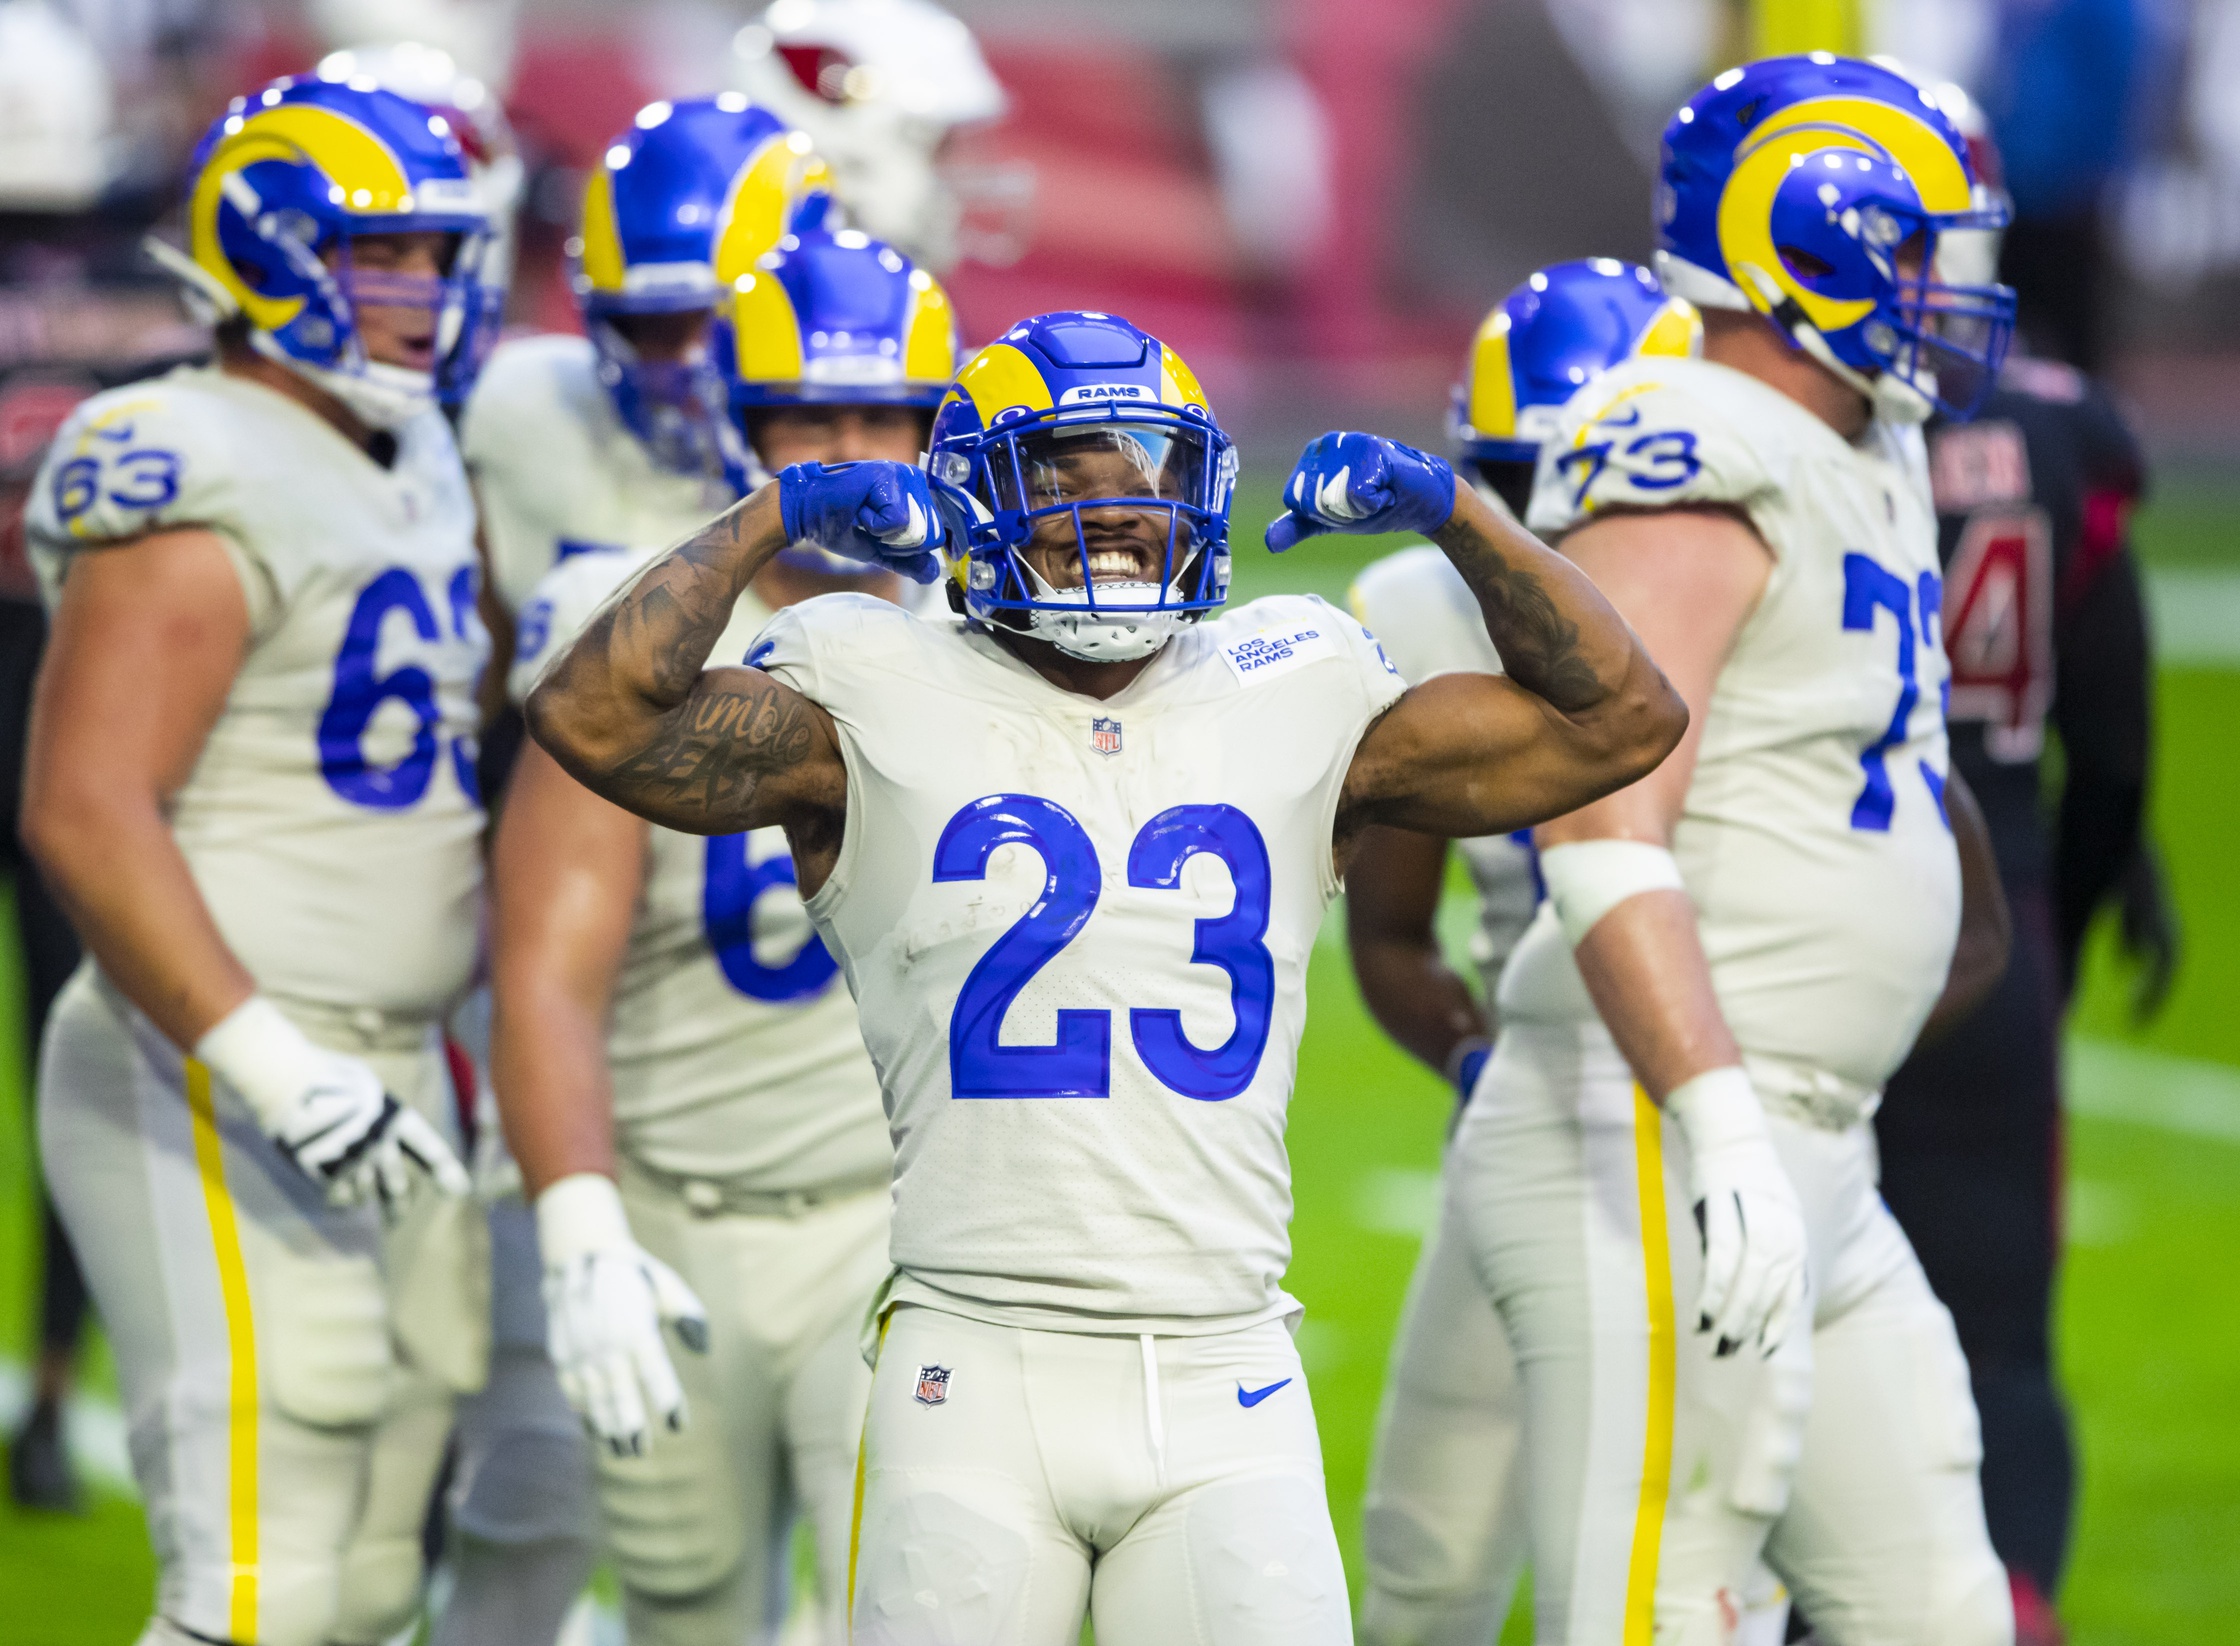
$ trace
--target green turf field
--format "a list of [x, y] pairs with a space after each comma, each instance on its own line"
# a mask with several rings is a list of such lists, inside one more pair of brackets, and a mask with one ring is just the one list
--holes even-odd
[[[2077, 1117], [2071, 1133], [2072, 1211], [2061, 1328], [2062, 1359], [2079, 1420], [2084, 1486], [2075, 1563], [2063, 1604], [2078, 1646], [2195, 1646], [2240, 1625], [2240, 1334], [2230, 1269], [2240, 1246], [2240, 1015], [2230, 1005], [2240, 978], [2240, 931], [2223, 923], [2240, 905], [2240, 858], [2229, 849], [2240, 783], [2227, 769], [2230, 728], [2240, 724], [2240, 669], [2187, 666], [2163, 671], [2155, 824], [2186, 925], [2188, 955], [2170, 1010], [2143, 1035], [2127, 1023], [2125, 980], [2104, 946], [2095, 951], [2077, 1027], [2092, 1039], [2078, 1065]], [[1415, 1250], [1448, 1106], [1438, 1083], [1389, 1047], [1363, 1014], [1340, 946], [1318, 951], [1292, 1133], [1299, 1199], [1292, 1287], [1309, 1309], [1305, 1338], [1338, 1526], [1357, 1577], [1359, 1500], [1388, 1341]], [[16, 1646], [126, 1646], [145, 1614], [153, 1572], [134, 1506], [104, 1491], [86, 1519], [27, 1518], [0, 1503], [0, 1638]], [[0, 1012], [0, 1365], [21, 1363], [29, 1334], [28, 1268], [34, 1227], [13, 1008]], [[2141, 518], [2141, 543], [2153, 564], [2240, 575], [2240, 492], [2178, 488]], [[1257, 530], [1274, 508], [1265, 485], [1239, 505], [1238, 597], [1303, 586], [1337, 597], [1355, 567], [1390, 545], [1322, 539], [1275, 563], [1257, 551]], [[14, 1000], [13, 954], [0, 955], [0, 1001]], [[97, 1360], [91, 1383], [99, 1394], [109, 1383]]]

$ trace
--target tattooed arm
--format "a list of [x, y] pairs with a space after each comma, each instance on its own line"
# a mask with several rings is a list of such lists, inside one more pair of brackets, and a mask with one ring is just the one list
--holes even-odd
[[758, 669], [704, 666], [743, 589], [786, 542], [773, 482], [655, 560], [609, 599], [538, 683], [525, 705], [529, 729], [539, 744], [588, 789], [643, 818], [689, 833], [722, 834], [775, 823], [788, 828], [805, 894], [821, 882], [837, 844], [845, 800], [845, 773], [830, 719], [815, 703]]
[[1688, 724], [1686, 709], [1641, 642], [1583, 572], [1459, 484], [1452, 516], [1431, 534], [1472, 589], [1508, 675], [1439, 675], [1410, 690], [1370, 729], [1357, 749], [1340, 804], [1338, 836], [1341, 862], [1361, 826], [1376, 822], [1452, 838], [1502, 833], [1572, 810], [1644, 776], [1673, 749]]

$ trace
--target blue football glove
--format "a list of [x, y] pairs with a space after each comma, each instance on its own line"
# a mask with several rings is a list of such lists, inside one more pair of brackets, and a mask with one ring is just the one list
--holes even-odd
[[1447, 523], [1456, 505], [1453, 469], [1444, 460], [1382, 437], [1356, 432], [1331, 432], [1317, 438], [1306, 447], [1284, 491], [1287, 512], [1270, 524], [1265, 535], [1266, 547], [1279, 554], [1309, 537], [1325, 532], [1374, 534], [1412, 531], [1428, 535]]
[[789, 544], [811, 543], [832, 553], [930, 584], [941, 576], [941, 564], [934, 551], [943, 540], [943, 528], [924, 475], [916, 466], [886, 461], [862, 461], [828, 466], [813, 462], [789, 466], [778, 475], [780, 516]]

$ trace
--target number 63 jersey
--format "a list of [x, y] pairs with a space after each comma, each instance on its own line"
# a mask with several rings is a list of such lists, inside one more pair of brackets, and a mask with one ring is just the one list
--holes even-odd
[[1366, 630], [1314, 596], [1270, 598], [1183, 630], [1125, 690], [1102, 702], [1053, 687], [990, 636], [961, 622], [917, 619], [865, 596], [826, 596], [779, 612], [754, 647], [758, 664], [825, 707], [835, 722], [849, 778], [845, 835], [835, 870], [807, 908], [844, 969], [882, 1085], [897, 1154], [890, 1301], [916, 1301], [994, 1323], [1075, 1331], [1190, 1333], [1235, 1329], [1296, 1310], [1283, 1291], [1292, 1193], [1283, 1133], [1303, 1021], [1306, 967], [1325, 906], [1336, 892], [1331, 840], [1339, 794], [1359, 737], [1403, 687]]
[[[1574, 396], [1541, 456], [1529, 524], [1551, 539], [1612, 509], [1721, 508], [1747, 517], [1773, 558], [1767, 584], [1714, 683], [1695, 770], [1672, 845], [1693, 903], [1720, 1005], [1742, 1049], [1878, 1089], [1910, 1048], [1946, 977], [1960, 917], [1958, 858], [1942, 799], [1949, 762], [1942, 702], [1950, 677], [1941, 635], [1942, 585], [1923, 445], [1918, 431], [1876, 421], [1853, 443], [1796, 402], [1755, 378], [1709, 361], [1658, 359], [1622, 363]], [[1591, 1012], [1561, 937], [1545, 911], [1502, 980], [1502, 1011], [1530, 1017]]]
[[90, 398], [58, 431], [33, 490], [26, 518], [30, 548], [51, 605], [74, 559], [156, 530], [208, 529], [224, 545], [239, 577], [251, 626], [248, 649], [192, 774], [170, 804], [170, 827], [224, 939], [265, 990], [285, 1000], [420, 1019], [444, 1012], [469, 981], [477, 937], [482, 812], [474, 790], [474, 684], [489, 647], [477, 614], [473, 505], [447, 423], [433, 410], [398, 430], [395, 460], [385, 468], [311, 411], [273, 389], [213, 368], [191, 367]]

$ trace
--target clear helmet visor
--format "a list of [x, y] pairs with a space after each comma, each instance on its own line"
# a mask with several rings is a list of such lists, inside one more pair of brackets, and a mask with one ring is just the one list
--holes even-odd
[[1060, 427], [1020, 437], [1013, 445], [1014, 462], [993, 465], [997, 506], [1025, 513], [1089, 504], [1176, 503], [1202, 508], [1206, 500], [1209, 459], [1205, 440], [1199, 433], [1164, 426], [1109, 423]]
[[1021, 557], [1038, 601], [1108, 610], [1166, 609], [1190, 601], [1189, 573], [1197, 567], [1201, 520], [1219, 507], [1217, 496], [1226, 483], [1227, 448], [1215, 455], [1203, 431], [1186, 425], [1109, 421], [1056, 427], [1020, 436], [990, 466], [995, 509], [1021, 516], [1026, 538]]
[[1076, 656], [1104, 659], [1146, 655], [1183, 623], [1217, 607], [1227, 596], [1226, 516], [1237, 460], [1227, 438], [1195, 411], [1129, 416], [1114, 408], [1108, 412], [987, 439], [974, 459], [959, 451], [936, 452], [930, 468], [970, 558], [965, 599], [973, 615], [1036, 633]]

